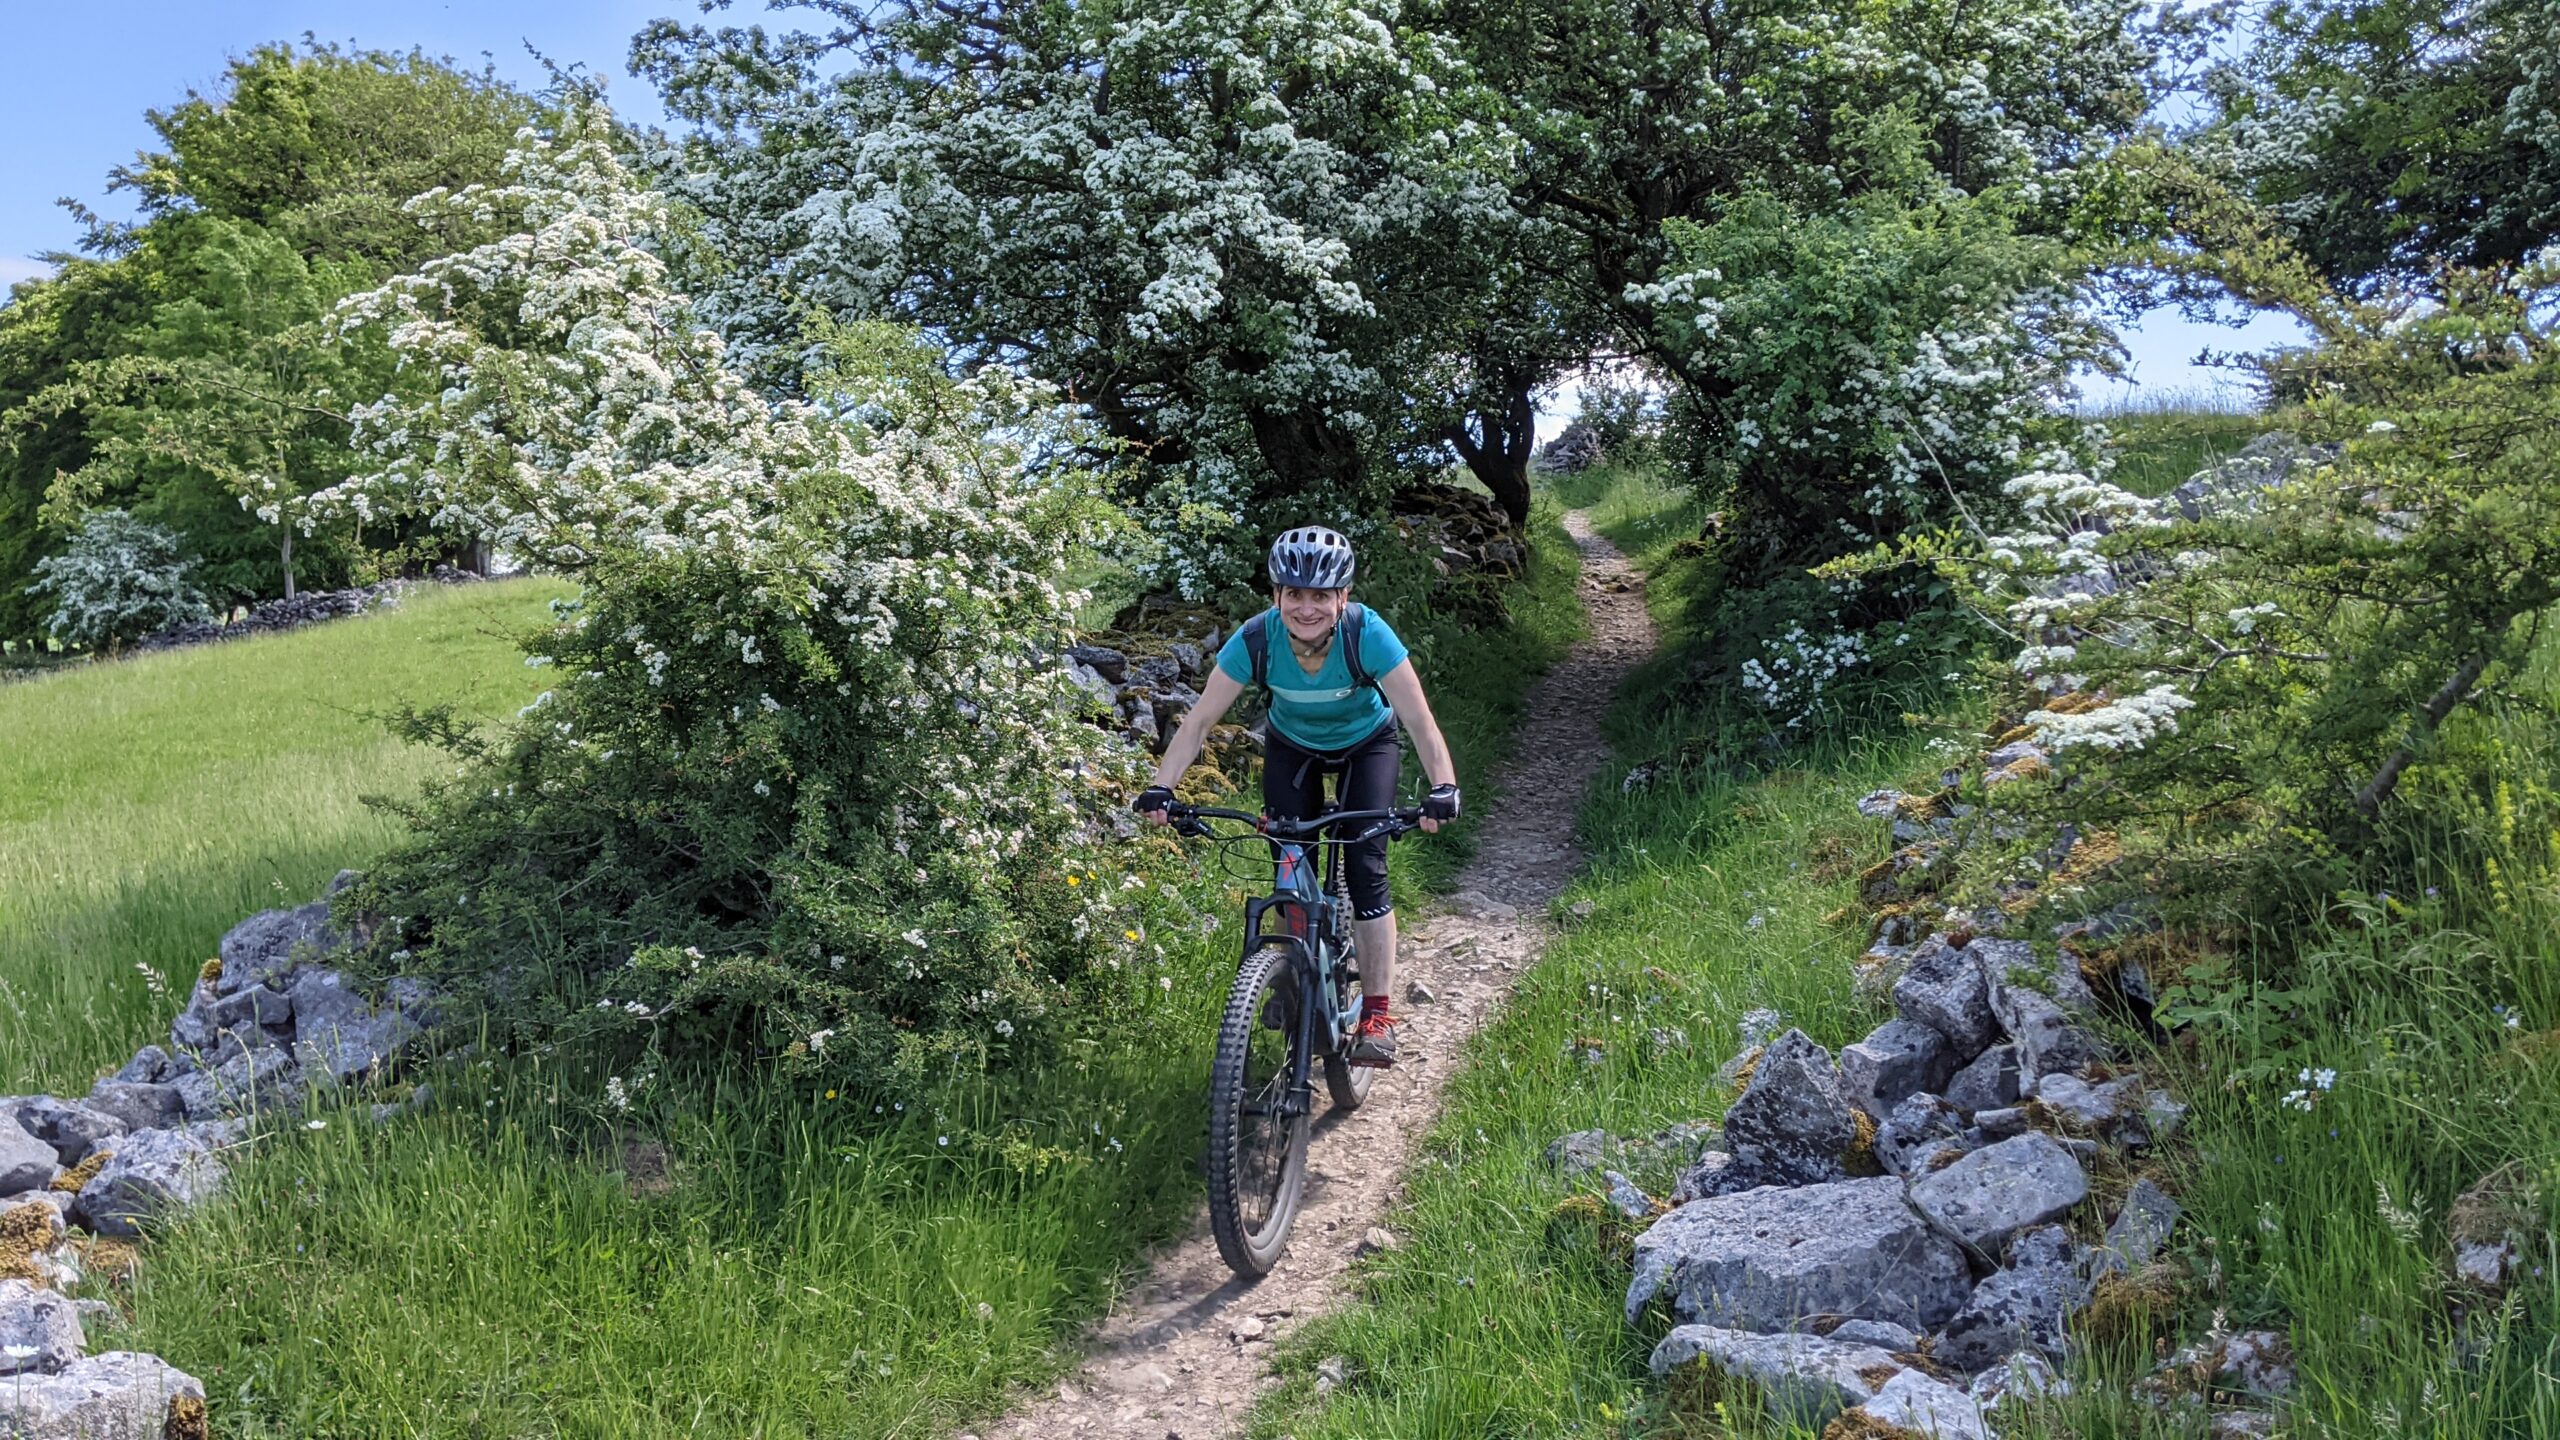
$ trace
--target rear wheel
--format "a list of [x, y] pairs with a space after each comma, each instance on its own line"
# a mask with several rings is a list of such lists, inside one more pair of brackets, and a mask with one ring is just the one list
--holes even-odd
[[1312, 1109], [1290, 1094], [1295, 1057], [1306, 1045], [1299, 969], [1288, 946], [1267, 946], [1249, 955], [1238, 971], [1218, 1034], [1212, 1069], [1207, 1175], [1212, 1227], [1222, 1257], [1237, 1274], [1251, 1278], [1268, 1273], [1283, 1251], [1300, 1203]]
[[[1331, 998], [1337, 1013], [1357, 1003], [1361, 990], [1355, 931], [1345, 880], [1337, 867], [1328, 892], [1338, 919], [1336, 941], [1338, 959], [1335, 972], [1335, 995]], [[1350, 1065], [1339, 1050], [1323, 1055], [1323, 1071], [1329, 1097], [1335, 1109], [1356, 1110], [1364, 1101], [1378, 1072], [1374, 1067]]]

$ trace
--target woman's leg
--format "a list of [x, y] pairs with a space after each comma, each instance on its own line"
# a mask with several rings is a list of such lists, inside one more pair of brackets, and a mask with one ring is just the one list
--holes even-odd
[[[1399, 934], [1388, 885], [1387, 840], [1381, 836], [1351, 850], [1343, 857], [1354, 911], [1354, 928], [1364, 996], [1384, 998], [1391, 994]], [[1392, 726], [1350, 755], [1344, 764], [1340, 786], [1344, 810], [1388, 808], [1396, 802], [1402, 755], [1397, 732]]]

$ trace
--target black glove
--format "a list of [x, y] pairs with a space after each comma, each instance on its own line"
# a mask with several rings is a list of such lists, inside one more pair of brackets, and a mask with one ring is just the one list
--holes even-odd
[[1421, 807], [1424, 817], [1437, 821], [1450, 821], [1459, 817], [1461, 810], [1459, 787], [1453, 784], [1441, 784], [1433, 787], [1424, 798]]
[[1132, 810], [1141, 815], [1167, 810], [1176, 803], [1176, 797], [1170, 788], [1159, 785], [1151, 785], [1140, 793], [1132, 803]]

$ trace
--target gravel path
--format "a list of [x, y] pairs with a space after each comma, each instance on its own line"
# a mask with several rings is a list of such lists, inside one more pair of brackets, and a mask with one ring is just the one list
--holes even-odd
[[[1447, 905], [1407, 925], [1398, 964], [1399, 1065], [1379, 1078], [1359, 1112], [1320, 1115], [1314, 1128], [1304, 1200], [1287, 1253], [1275, 1272], [1248, 1286], [1223, 1266], [1203, 1212], [1189, 1235], [1154, 1257], [1147, 1274], [1088, 1340], [1088, 1358], [1075, 1375], [980, 1432], [989, 1440], [1084, 1437], [1100, 1440], [1209, 1440], [1234, 1435], [1264, 1382], [1271, 1342], [1337, 1301], [1352, 1261], [1379, 1240], [1416, 1144], [1435, 1119], [1461, 1043], [1483, 1024], [1544, 943], [1543, 911], [1580, 864], [1569, 825], [1605, 752], [1599, 717], [1629, 671], [1650, 653], [1655, 642], [1638, 575], [1575, 511], [1564, 521], [1582, 555], [1581, 597], [1590, 617], [1590, 639], [1537, 683], [1477, 849]], [[1407, 999], [1416, 983], [1433, 999]]]

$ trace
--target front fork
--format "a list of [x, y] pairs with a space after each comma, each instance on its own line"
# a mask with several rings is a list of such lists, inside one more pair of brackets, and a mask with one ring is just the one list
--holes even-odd
[[[1322, 940], [1314, 934], [1314, 902], [1302, 896], [1284, 894], [1247, 901], [1244, 954], [1249, 956], [1271, 939], [1285, 936], [1293, 951], [1292, 963], [1298, 971], [1299, 1020], [1290, 1059], [1289, 1087], [1280, 1107], [1282, 1118], [1293, 1119], [1313, 1111], [1313, 1069], [1317, 1048], [1314, 1037], [1323, 1034], [1327, 1052], [1339, 1047], [1346, 1032], [1343, 1016], [1332, 1008], [1320, 962]], [[1264, 929], [1264, 918], [1277, 910], [1281, 922], [1276, 936]]]

